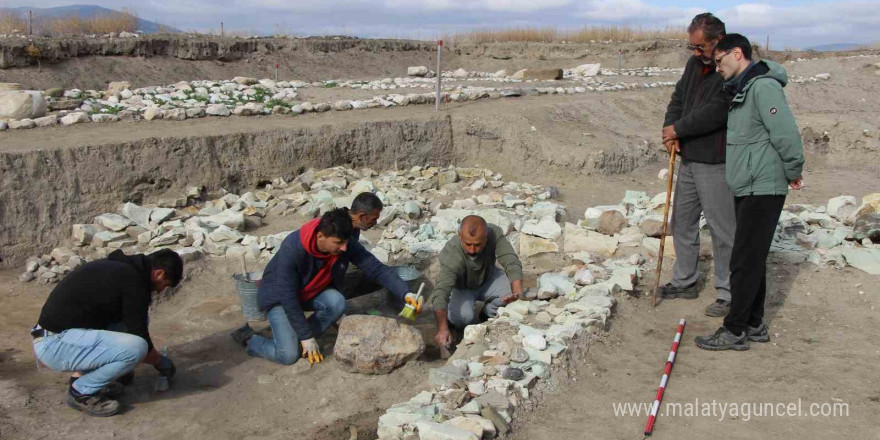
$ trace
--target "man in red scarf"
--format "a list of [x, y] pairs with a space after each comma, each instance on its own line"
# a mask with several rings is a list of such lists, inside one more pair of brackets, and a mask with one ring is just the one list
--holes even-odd
[[[254, 334], [249, 328], [233, 333], [233, 339], [245, 346], [248, 354], [282, 364], [291, 365], [301, 358], [308, 358], [311, 363], [323, 361], [323, 357], [316, 339], [344, 314], [346, 309], [345, 298], [341, 292], [346, 271], [350, 263], [357, 265], [368, 277], [390, 286], [396, 280], [401, 283], [394, 270], [382, 264], [359, 243], [348, 208], [339, 208], [326, 213], [320, 218], [308, 222], [285, 238], [275, 256], [271, 259], [264, 272], [258, 292], [259, 307], [266, 312], [273, 334], [273, 340]], [[305, 317], [304, 311], [315, 311], [309, 318]]]

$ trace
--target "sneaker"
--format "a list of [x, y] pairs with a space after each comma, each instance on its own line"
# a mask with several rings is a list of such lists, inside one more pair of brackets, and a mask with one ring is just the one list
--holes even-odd
[[769, 342], [770, 338], [769, 333], [769, 325], [763, 323], [757, 327], [753, 327], [749, 326], [747, 330], [748, 338], [749, 341], [762, 343]]
[[715, 351], [726, 350], [732, 350], [741, 351], [749, 349], [749, 341], [746, 332], [736, 335], [722, 326], [713, 335], [707, 336], [696, 336], [695, 341], [697, 346], [702, 349]]
[[88, 395], [78, 393], [73, 386], [70, 386], [68, 391], [66, 400], [68, 405], [91, 416], [102, 417], [107, 417], [112, 416], [118, 413], [120, 409], [119, 403], [115, 400], [109, 398], [99, 393]]
[[659, 287], [659, 296], [663, 299], [673, 299], [677, 298], [688, 299], [694, 299], [698, 298], [699, 294], [696, 283], [694, 283], [688, 286], [680, 287], [675, 287], [672, 283], [668, 283]]
[[731, 302], [726, 300], [716, 299], [716, 301], [712, 303], [706, 308], [705, 313], [706, 316], [715, 317], [726, 317], [730, 310], [730, 306]]
[[237, 329], [230, 334], [231, 338], [237, 343], [244, 347], [247, 347], [248, 343], [253, 336], [254, 332], [252, 328], [246, 323], [243, 327]]
[[[117, 399], [124, 393], [125, 385], [121, 384], [118, 380], [112, 382], [100, 390], [97, 394], [105, 396], [111, 399]], [[69, 386], [73, 387], [72, 386], [75, 381], [79, 379], [79, 377], [69, 377]]]

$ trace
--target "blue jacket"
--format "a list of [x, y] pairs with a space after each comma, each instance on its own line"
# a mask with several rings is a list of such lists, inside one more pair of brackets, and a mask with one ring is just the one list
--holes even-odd
[[[305, 340], [319, 336], [312, 334], [297, 295], [317, 273], [325, 262], [308, 254], [300, 239], [300, 229], [286, 236], [279, 249], [265, 269], [258, 292], [259, 307], [264, 311], [281, 304], [299, 340]], [[332, 280], [331, 288], [342, 292], [344, 279], [349, 263], [354, 263], [369, 278], [377, 281], [402, 300], [409, 289], [407, 284], [397, 276], [396, 271], [383, 264], [359, 243], [360, 230], [355, 229], [348, 242], [347, 251], [340, 255], [331, 271]]]

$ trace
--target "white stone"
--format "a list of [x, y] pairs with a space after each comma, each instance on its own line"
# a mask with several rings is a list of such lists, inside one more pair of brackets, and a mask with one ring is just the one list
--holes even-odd
[[425, 66], [412, 66], [407, 68], [407, 75], [410, 76], [423, 77], [427, 75], [429, 69]]
[[103, 226], [112, 231], [117, 232], [122, 231], [129, 226], [135, 224], [128, 218], [118, 214], [109, 213], [100, 215], [95, 218], [95, 222]]
[[45, 116], [47, 108], [47, 104], [44, 95], [42, 91], [11, 90], [13, 91], [0, 91], [0, 119], [18, 120], [39, 118]]
[[598, 75], [602, 64], [595, 63], [597, 64], [584, 64], [577, 67], [573, 69], [573, 73], [579, 76], [592, 77]]
[[855, 197], [851, 196], [839, 196], [829, 200], [826, 206], [826, 213], [831, 216], [841, 221], [845, 221], [855, 214], [856, 210], [859, 208]]
[[579, 269], [575, 275], [575, 280], [578, 285], [584, 286], [592, 284], [595, 282], [595, 278], [592, 272], [587, 268]]
[[63, 116], [60, 120], [61, 124], [65, 126], [75, 125], [76, 124], [85, 123], [90, 121], [89, 115], [84, 112], [76, 112]]
[[233, 229], [242, 230], [245, 224], [244, 213], [230, 209], [228, 209], [216, 215], [203, 218], [202, 221], [207, 225], [211, 227], [216, 227], [223, 225]]
[[419, 421], [415, 423], [419, 433], [419, 440], [480, 440], [480, 438], [474, 433], [465, 429], [458, 428], [437, 423], [425, 421]]
[[526, 221], [521, 230], [523, 233], [540, 237], [551, 240], [556, 240], [562, 233], [562, 229], [556, 221], [555, 216], [545, 216], [540, 221], [530, 220]]
[[229, 109], [223, 104], [212, 104], [208, 105], [205, 111], [207, 115], [216, 116], [229, 116], [231, 113]]
[[119, 117], [115, 114], [103, 113], [98, 113], [91, 115], [91, 120], [96, 123], [100, 123], [115, 122], [119, 121]]
[[149, 229], [150, 227], [150, 219], [152, 211], [151, 209], [142, 207], [130, 202], [129, 203], [125, 203], [122, 209], [122, 215], [123, 215], [132, 221], [137, 225]]
[[608, 236], [582, 228], [576, 225], [567, 222], [565, 226], [564, 247], [564, 252], [569, 253], [584, 252], [605, 257], [610, 257], [615, 253], [619, 243], [617, 237]]
[[522, 345], [526, 349], [543, 350], [547, 348], [547, 343], [543, 336], [534, 334], [523, 337]]

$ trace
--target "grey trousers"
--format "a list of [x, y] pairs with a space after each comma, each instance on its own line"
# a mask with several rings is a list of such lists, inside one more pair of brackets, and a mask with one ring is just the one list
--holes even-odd
[[730, 301], [730, 260], [736, 228], [734, 197], [725, 180], [725, 164], [705, 164], [686, 160], [682, 160], [679, 168], [674, 197], [674, 208], [672, 218], [673, 239], [676, 256], [673, 272], [672, 284], [677, 287], [683, 287], [695, 283], [699, 277], [699, 252], [700, 246], [699, 223], [701, 212], [705, 214], [712, 238], [715, 273], [715, 287], [718, 299]]
[[500, 268], [494, 267], [491, 275], [481, 287], [476, 289], [462, 289], [452, 288], [448, 308], [448, 320], [455, 327], [461, 329], [476, 322], [476, 301], [484, 301], [483, 312], [489, 317], [494, 317], [497, 313], [498, 308], [502, 305], [502, 298], [512, 294], [509, 277]]

